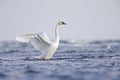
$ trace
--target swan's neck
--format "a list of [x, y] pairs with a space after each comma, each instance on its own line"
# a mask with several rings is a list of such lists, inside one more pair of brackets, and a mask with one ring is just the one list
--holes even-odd
[[57, 24], [55, 28], [55, 43], [59, 43], [59, 30], [58, 32], [59, 25]]

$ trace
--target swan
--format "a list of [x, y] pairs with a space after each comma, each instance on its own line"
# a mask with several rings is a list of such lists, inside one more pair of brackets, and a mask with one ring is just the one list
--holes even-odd
[[55, 40], [53, 41], [49, 40], [49, 39], [46, 34], [46, 32], [41, 32], [30, 34], [26, 34], [21, 36], [17, 36], [16, 39], [17, 41], [24, 42], [31, 42], [31, 43], [36, 49], [41, 51], [42, 53], [38, 58], [38, 56], [34, 58], [39, 59], [48, 60], [52, 58], [53, 55], [57, 49], [59, 45], [59, 34], [58, 30], [59, 26], [66, 25], [66, 23], [62, 21], [60, 21], [56, 24], [55, 31]]

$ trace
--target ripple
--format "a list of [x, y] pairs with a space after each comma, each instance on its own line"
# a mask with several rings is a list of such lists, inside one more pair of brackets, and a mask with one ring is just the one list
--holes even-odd
[[120, 40], [98, 40], [94, 41], [87, 41], [89, 42], [80, 41], [82, 42], [78, 41], [73, 42], [67, 41], [62, 41], [61, 40], [60, 45], [53, 57], [49, 60], [39, 60], [32, 57], [41, 55], [41, 53], [33, 48], [33, 46], [28, 43], [28, 44], [21, 43], [14, 41], [6, 41], [0, 42], [0, 80], [12, 80], [17, 78], [19, 80], [40, 80], [38, 79], [45, 80], [90, 80], [95, 80], [99, 78], [101, 80], [118, 80], [120, 79], [119, 74], [120, 76]]

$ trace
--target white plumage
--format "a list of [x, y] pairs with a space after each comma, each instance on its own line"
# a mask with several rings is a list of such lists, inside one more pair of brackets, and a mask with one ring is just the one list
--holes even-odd
[[51, 59], [51, 58], [58, 47], [59, 43], [59, 34], [58, 29], [60, 25], [64, 25], [67, 24], [62, 21], [59, 21], [56, 26], [55, 29], [55, 41], [52, 42], [51, 39], [50, 41], [45, 32], [36, 33], [23, 35], [21, 36], [16, 37], [16, 40], [23, 42], [31, 42], [31, 43], [36, 49], [41, 51], [42, 53], [42, 55], [36, 58], [41, 59]]

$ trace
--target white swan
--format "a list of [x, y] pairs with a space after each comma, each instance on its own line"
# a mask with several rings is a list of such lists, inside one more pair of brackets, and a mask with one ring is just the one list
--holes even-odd
[[38, 33], [28, 34], [20, 36], [18, 36], [17, 35], [16, 40], [23, 42], [31, 42], [34, 47], [42, 52], [42, 55], [38, 57], [35, 58], [40, 59], [51, 59], [51, 58], [58, 47], [59, 43], [59, 34], [58, 30], [59, 26], [64, 25], [65, 25], [67, 24], [62, 21], [59, 21], [56, 26], [55, 29], [55, 40], [53, 42], [50, 40], [48, 38], [45, 32]]

